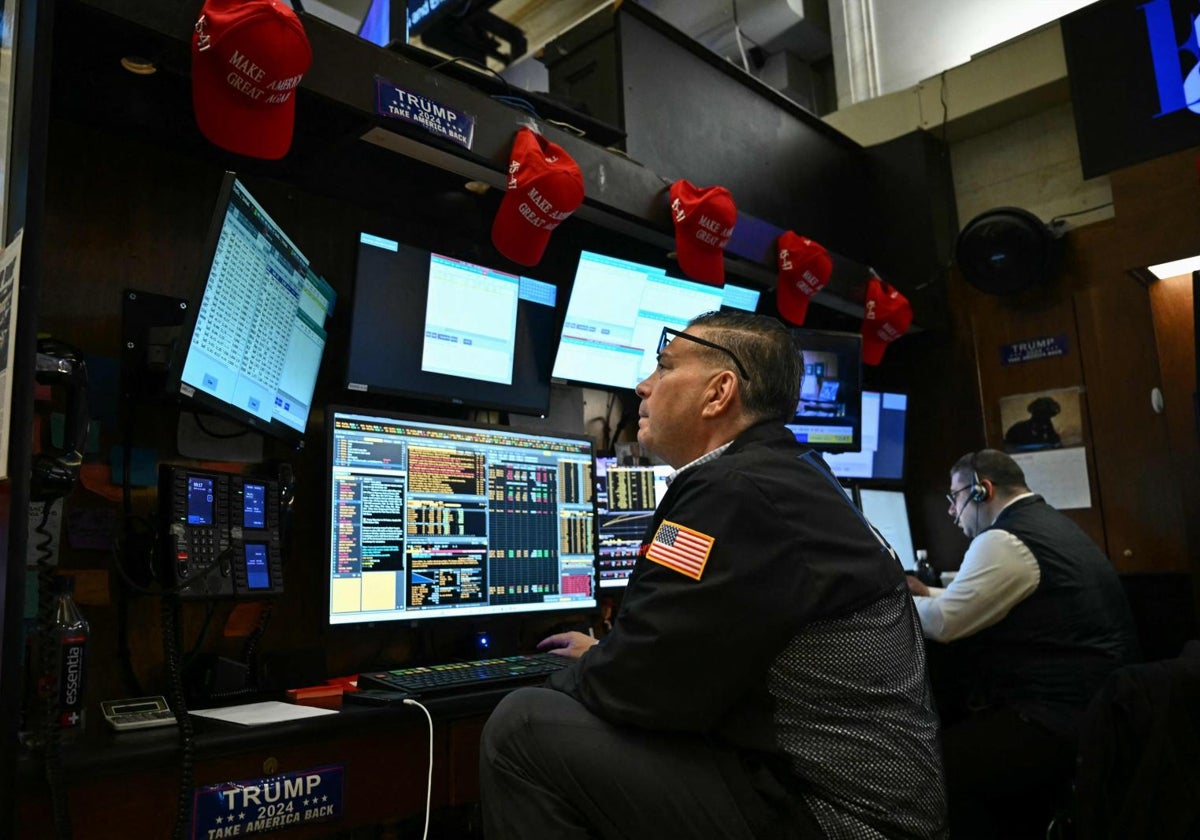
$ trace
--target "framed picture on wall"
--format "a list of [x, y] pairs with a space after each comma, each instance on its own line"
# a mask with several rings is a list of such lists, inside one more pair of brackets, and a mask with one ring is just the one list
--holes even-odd
[[1011, 453], [1079, 446], [1083, 443], [1080, 387], [1072, 387], [1001, 397], [1000, 402], [1001, 425], [1004, 433], [1004, 450]]

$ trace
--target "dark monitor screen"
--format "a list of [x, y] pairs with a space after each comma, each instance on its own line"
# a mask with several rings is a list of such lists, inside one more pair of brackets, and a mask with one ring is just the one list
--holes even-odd
[[838, 479], [868, 482], [897, 483], [903, 481], [905, 462], [905, 440], [908, 400], [907, 395], [886, 392], [862, 391], [862, 445], [858, 451], [826, 454], [824, 459]]
[[667, 477], [675, 471], [668, 465], [622, 465], [616, 457], [596, 457], [597, 553], [597, 567], [599, 586], [603, 588], [625, 586], [637, 561], [642, 541], [656, 508], [666, 491]]
[[327, 518], [328, 534], [329, 622], [335, 625], [386, 621], [488, 616], [595, 607], [593, 446], [588, 438], [517, 432], [505, 427], [425, 420], [376, 411], [330, 407], [327, 411], [329, 473]]
[[550, 375], [556, 331], [557, 288], [550, 283], [515, 275], [365, 233], [360, 236], [345, 383], [350, 391], [402, 395], [481, 408], [536, 414], [546, 413], [550, 399]]
[[681, 329], [695, 316], [722, 308], [723, 289], [668, 276], [665, 270], [582, 250], [569, 300], [553, 370], [554, 379], [604, 387], [632, 389], [652, 372], [656, 364], [658, 343], [663, 326]]
[[308, 260], [233, 174], [226, 173], [206, 244], [204, 282], [193, 304], [180, 349], [173, 361], [172, 391], [196, 404], [280, 437], [299, 441], [305, 431], [326, 338], [325, 324], [337, 297], [331, 286], [311, 270]]
[[802, 375], [800, 395], [795, 416], [788, 426], [799, 442], [805, 443], [822, 452], [851, 452], [861, 448], [862, 336], [856, 333], [793, 329], [793, 334], [802, 359]]

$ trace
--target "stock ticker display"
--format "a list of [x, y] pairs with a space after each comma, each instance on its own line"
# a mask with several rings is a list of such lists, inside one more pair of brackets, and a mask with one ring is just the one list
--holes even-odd
[[504, 428], [447, 424], [345, 410], [331, 410], [329, 617], [331, 624], [436, 618], [594, 606], [594, 506], [591, 444], [587, 439], [517, 432]]

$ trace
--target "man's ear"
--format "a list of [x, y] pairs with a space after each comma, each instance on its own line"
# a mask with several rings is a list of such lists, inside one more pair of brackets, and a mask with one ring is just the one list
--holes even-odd
[[702, 410], [702, 416], [708, 418], [718, 417], [733, 409], [740, 402], [740, 383], [737, 377], [732, 371], [724, 370], [713, 376], [708, 385]]

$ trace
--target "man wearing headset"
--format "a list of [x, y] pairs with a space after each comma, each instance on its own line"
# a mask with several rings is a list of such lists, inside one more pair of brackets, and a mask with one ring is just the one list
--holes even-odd
[[955, 643], [933, 657], [935, 684], [938, 664], [953, 662], [960, 695], [954, 703], [939, 695], [952, 837], [1020, 836], [1012, 820], [1028, 819], [1044, 829], [1046, 812], [1073, 769], [1077, 718], [1109, 672], [1137, 657], [1133, 622], [1118, 578], [1104, 553], [1077, 525], [1027, 488], [1021, 467], [1004, 452], [986, 449], [962, 456], [950, 471], [949, 513], [971, 541], [957, 575], [945, 589], [929, 588], [911, 576], [908, 581], [927, 640]]

